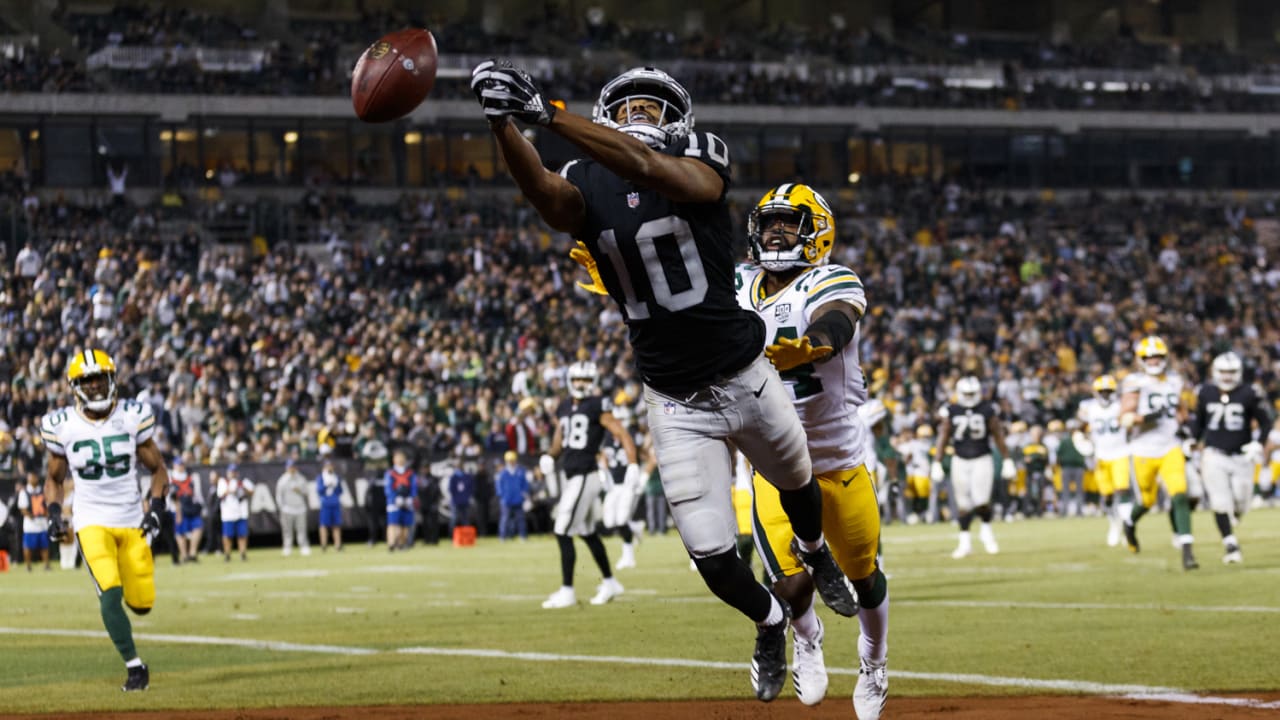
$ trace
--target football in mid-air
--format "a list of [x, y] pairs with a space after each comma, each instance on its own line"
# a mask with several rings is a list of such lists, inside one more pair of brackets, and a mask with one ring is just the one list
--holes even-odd
[[352, 77], [351, 94], [355, 113], [361, 120], [371, 123], [387, 122], [408, 115], [424, 100], [434, 85], [437, 68], [437, 48], [433, 35], [425, 29], [410, 28], [387, 34], [367, 48], [356, 63]]

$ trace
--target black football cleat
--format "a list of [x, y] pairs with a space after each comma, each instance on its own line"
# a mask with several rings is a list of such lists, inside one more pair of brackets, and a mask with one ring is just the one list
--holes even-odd
[[1198, 569], [1199, 565], [1193, 554], [1191, 544], [1184, 544], [1182, 547], [1182, 563], [1184, 570], [1188, 571]]
[[790, 623], [790, 609], [786, 602], [777, 598], [783, 610], [783, 618], [779, 623], [772, 625], [759, 625], [756, 643], [751, 665], [751, 680], [758, 699], [764, 702], [770, 702], [780, 694], [785, 681], [787, 668], [786, 657], [786, 633]]
[[1138, 553], [1140, 549], [1139, 543], [1136, 534], [1136, 526], [1127, 522], [1123, 523], [1124, 533], [1129, 549], [1134, 553]]
[[801, 549], [797, 540], [793, 538], [791, 548], [804, 565], [811, 576], [816, 590], [826, 605], [839, 615], [846, 617], [855, 617], [859, 611], [859, 604], [843, 572], [834, 560], [827, 545], [815, 551], [809, 552]]
[[127, 678], [122, 687], [122, 691], [126, 692], [139, 691], [146, 691], [149, 687], [149, 668], [144, 664], [134, 667], [127, 667], [128, 674]]

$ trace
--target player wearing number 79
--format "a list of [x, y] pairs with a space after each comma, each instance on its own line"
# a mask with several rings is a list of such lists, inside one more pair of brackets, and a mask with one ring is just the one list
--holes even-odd
[[[69, 473], [75, 481], [75, 532], [84, 558], [99, 595], [100, 610], [106, 630], [128, 669], [123, 691], [147, 690], [150, 671], [137, 655], [130, 623], [121, 602], [138, 615], [148, 614], [155, 603], [154, 564], [149, 542], [160, 529], [160, 515], [165, 509], [164, 496], [169, 480], [161, 452], [154, 443], [155, 419], [148, 403], [117, 399], [116, 365], [105, 351], [87, 348], [72, 355], [66, 375], [75, 395], [75, 405], [52, 411], [41, 420], [41, 434], [48, 453], [46, 490], [51, 537], [60, 537], [67, 532], [61, 513], [62, 486]], [[134, 459], [151, 472], [148, 508], [144, 513]]]
[[991, 403], [983, 399], [982, 385], [977, 377], [971, 375], [958, 379], [955, 388], [956, 401], [945, 406], [941, 411], [942, 419], [938, 433], [935, 458], [931, 466], [931, 478], [935, 484], [946, 478], [940, 461], [949, 446], [955, 446], [950, 470], [951, 484], [955, 496], [960, 529], [957, 548], [952, 553], [953, 559], [962, 559], [972, 552], [970, 528], [975, 515], [980, 520], [979, 537], [987, 553], [994, 554], [999, 550], [991, 525], [992, 513], [991, 502], [995, 470], [991, 449], [993, 442], [1002, 457], [1000, 478], [1006, 482], [1016, 478], [1016, 467], [1004, 440], [1004, 428]]
[[[737, 305], [734, 286], [735, 246], [726, 195], [731, 175], [727, 144], [710, 132], [695, 132], [692, 102], [686, 90], [664, 71], [635, 67], [604, 84], [590, 120], [550, 105], [528, 73], [505, 60], [490, 60], [475, 67], [471, 82], [512, 178], [547, 223], [581, 242], [576, 258], [597, 271], [593, 287], [608, 293], [621, 307], [641, 378], [650, 429], [663, 486], [682, 539], [709, 590], [757, 624], [757, 655], [752, 674], [758, 698], [772, 700], [785, 675], [785, 654], [770, 639], [786, 629], [788, 609], [758, 582], [736, 553], [736, 518], [732, 503], [731, 442], [780, 490], [781, 502], [800, 542], [802, 559], [811, 566], [819, 593], [838, 613], [854, 615], [858, 604], [823, 539], [821, 497], [812, 476], [803, 427], [777, 372], [764, 357], [764, 324], [756, 314]], [[544, 127], [579, 147], [589, 158], [568, 163], [558, 173], [547, 170], [535, 148], [511, 120]]]

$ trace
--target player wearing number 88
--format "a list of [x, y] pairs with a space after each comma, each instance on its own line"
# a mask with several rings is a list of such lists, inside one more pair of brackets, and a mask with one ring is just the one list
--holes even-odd
[[[1174, 530], [1182, 550], [1183, 569], [1190, 570], [1199, 567], [1192, 552], [1191, 510], [1187, 492], [1186, 460], [1177, 434], [1179, 427], [1186, 419], [1181, 400], [1184, 382], [1179, 374], [1168, 369], [1168, 347], [1161, 337], [1152, 335], [1143, 338], [1136, 346], [1135, 353], [1140, 372], [1133, 372], [1123, 379], [1121, 391], [1121, 425], [1129, 430], [1129, 450], [1131, 458], [1131, 485], [1117, 489], [1116, 502], [1130, 550], [1139, 552], [1136, 523], [1156, 501], [1158, 490], [1157, 481], [1162, 482], [1171, 500]], [[1139, 496], [1132, 497], [1135, 485]]]
[[[991, 502], [995, 473], [992, 443], [1002, 456], [1000, 477], [1004, 481], [1013, 480], [1017, 470], [1005, 443], [1003, 426], [991, 403], [983, 399], [981, 382], [975, 376], [964, 376], [956, 382], [955, 391], [956, 401], [943, 406], [935, 457], [943, 458], [949, 445], [955, 447], [950, 469], [951, 484], [956, 501], [960, 529], [958, 545], [951, 555], [956, 559], [964, 558], [972, 552], [970, 528], [975, 515], [980, 519], [979, 537], [989, 555], [997, 553], [998, 548], [991, 525], [992, 511]], [[931, 478], [936, 483], [944, 478], [941, 463], [936, 459], [931, 466]]]
[[[149, 670], [137, 655], [128, 618], [121, 602], [140, 616], [149, 612], [155, 603], [154, 566], [148, 539], [160, 530], [160, 513], [164, 512], [164, 496], [169, 480], [161, 453], [154, 442], [155, 420], [149, 404], [117, 399], [114, 361], [102, 350], [88, 349], [73, 354], [66, 375], [76, 398], [75, 406], [56, 409], [42, 419], [41, 432], [48, 454], [46, 491], [52, 537], [63, 533], [60, 503], [68, 474], [75, 480], [75, 530], [81, 551], [99, 595], [101, 613], [107, 632], [126, 664], [127, 676], [123, 691], [146, 690], [149, 684]], [[144, 514], [135, 468], [135, 459], [151, 473], [148, 509]]]
[[[717, 596], [753, 620], [768, 637], [770, 682], [756, 695], [772, 700], [785, 673], [776, 637], [786, 631], [786, 610], [736, 555], [736, 518], [731, 500], [732, 470], [727, 443], [734, 443], [781, 493], [783, 505], [802, 545], [817, 569], [815, 579], [825, 600], [847, 615], [856, 612], [856, 604], [822, 537], [821, 497], [812, 477], [803, 428], [776, 371], [763, 356], [764, 325], [755, 314], [738, 306], [735, 296], [732, 228], [726, 197], [731, 175], [727, 144], [712, 133], [696, 131], [692, 101], [684, 88], [666, 73], [653, 68], [634, 68], [605, 84], [590, 120], [550, 105], [528, 73], [505, 60], [489, 60], [475, 67], [471, 83], [513, 179], [548, 224], [580, 240], [583, 263], [598, 270], [592, 286], [602, 288], [621, 306], [644, 389], [649, 425], [663, 484], [677, 528], [704, 581]], [[567, 163], [558, 173], [547, 170], [533, 146], [511, 120], [542, 126], [576, 145], [588, 158]]]
[[[622, 586], [613, 576], [606, 550], [595, 527], [601, 518], [601, 494], [604, 489], [598, 459], [606, 430], [621, 445], [630, 465], [637, 465], [637, 450], [631, 436], [613, 415], [611, 403], [601, 395], [597, 384], [598, 372], [594, 363], [582, 361], [570, 365], [567, 375], [571, 397], [562, 401], [557, 411], [557, 425], [549, 452], [540, 459], [541, 470], [548, 479], [548, 486], [560, 489], [554, 520], [554, 534], [558, 543], [563, 585], [542, 604], [544, 608], [555, 609], [575, 606], [574, 575], [576, 559], [573, 537], [580, 537], [587, 546], [602, 575], [602, 581], [591, 603], [598, 605], [605, 604], [624, 591]], [[559, 471], [554, 467], [557, 457], [560, 463]], [[551, 483], [552, 476], [560, 481]]]

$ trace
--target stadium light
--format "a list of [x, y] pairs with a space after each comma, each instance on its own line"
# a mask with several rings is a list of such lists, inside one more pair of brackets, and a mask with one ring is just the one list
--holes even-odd
[[414, 131], [404, 133], [403, 142], [407, 145], [419, 145], [422, 141], [422, 136], [420, 132]]
[[851, 184], [855, 184], [859, 183], [861, 178], [860, 173], [856, 172], [853, 172], [848, 175], [848, 182]]
[[298, 138], [298, 133], [295, 131], [288, 131], [284, 133], [283, 139], [286, 144], [293, 144], [297, 142]]

